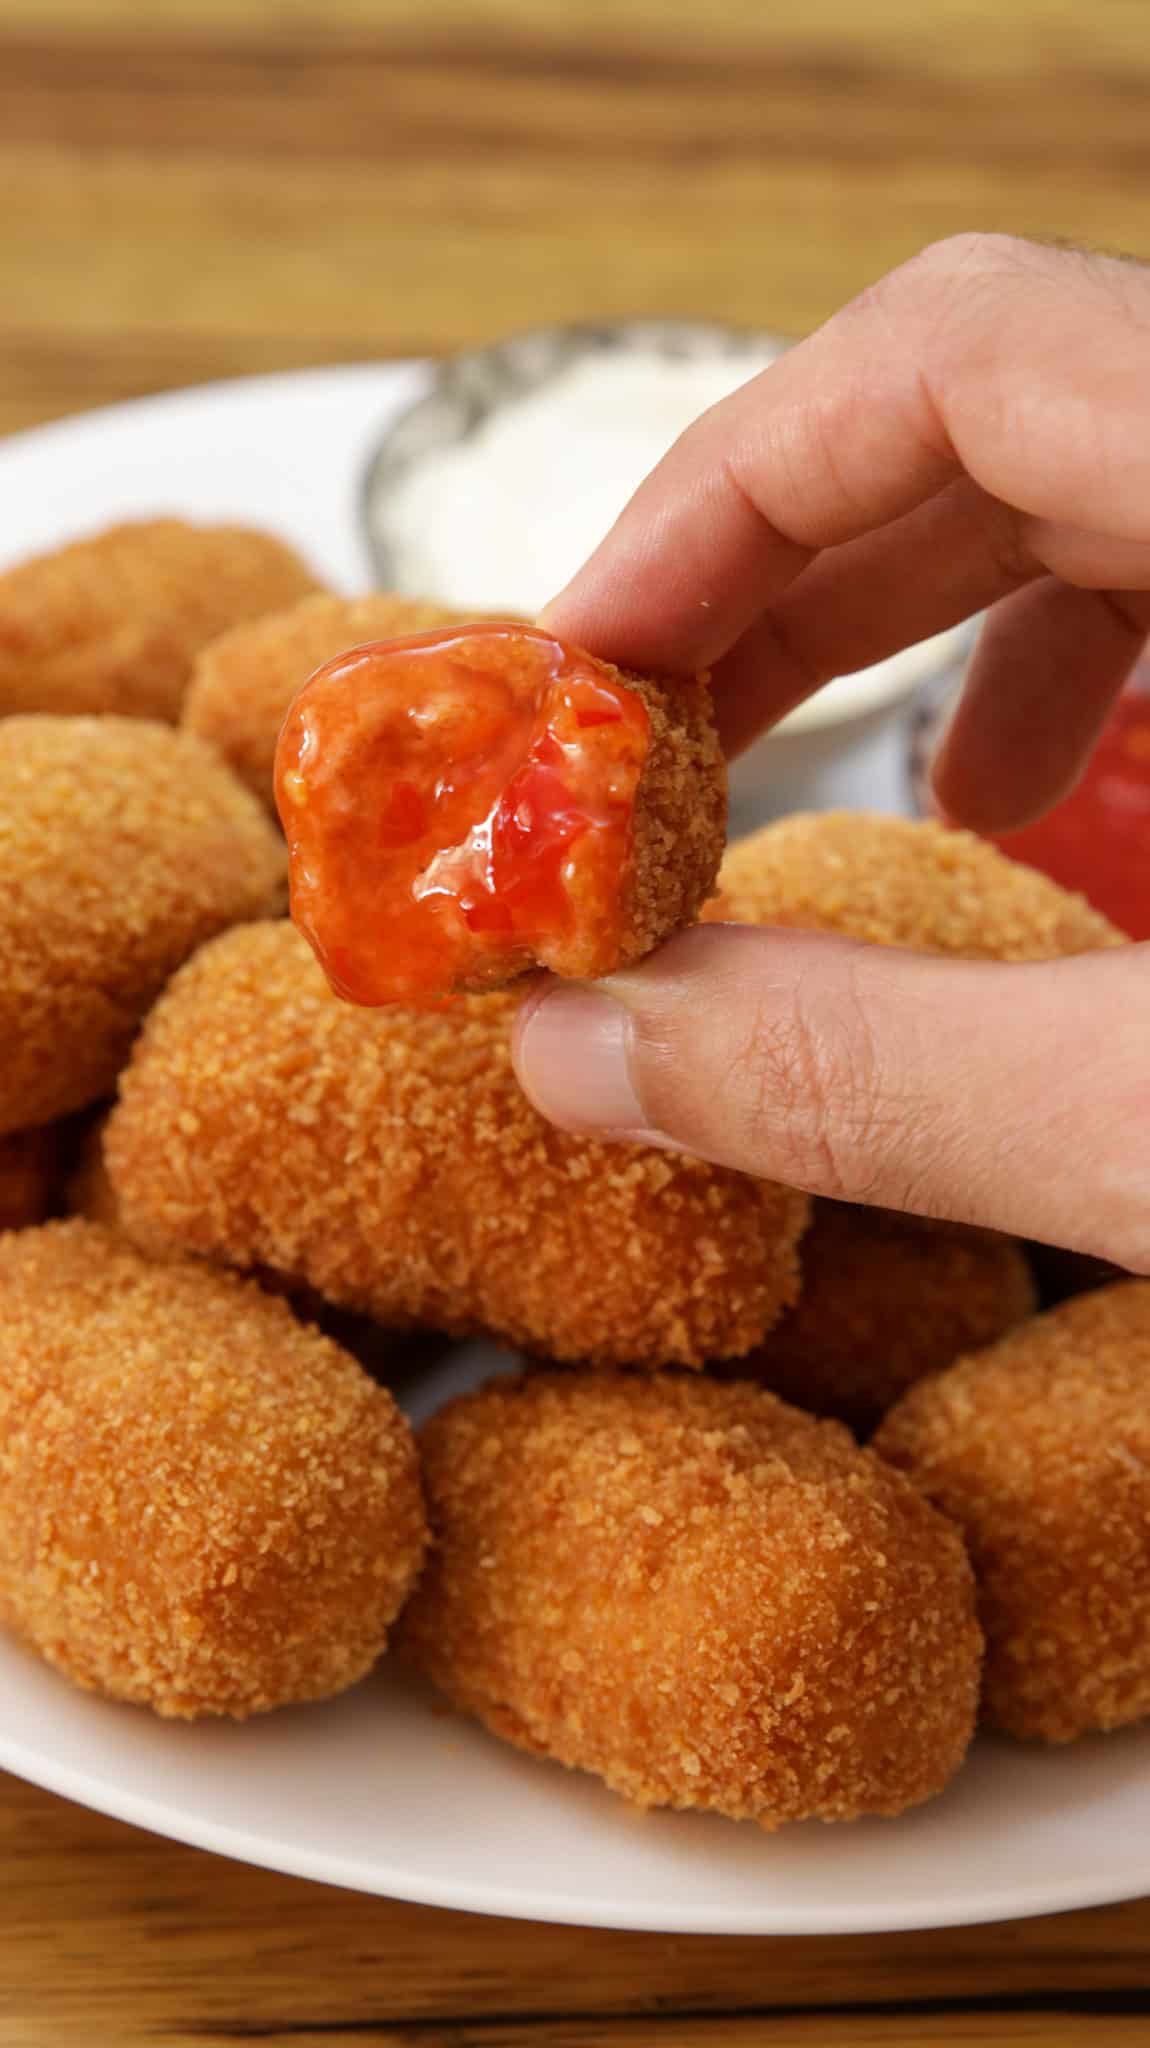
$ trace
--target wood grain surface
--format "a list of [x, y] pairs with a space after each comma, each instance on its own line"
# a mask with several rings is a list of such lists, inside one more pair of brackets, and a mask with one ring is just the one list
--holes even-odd
[[[164, 387], [254, 371], [450, 348], [538, 321], [644, 313], [712, 315], [797, 333], [927, 240], [971, 226], [1062, 236], [1150, 256], [1150, 6], [1139, 0], [707, 0], [20, 0], [0, 0], [0, 431]], [[220, 2042], [449, 2044], [503, 2048], [879, 2045], [1150, 2043], [1150, 1903], [983, 1930], [836, 1940], [669, 1939], [487, 1921], [347, 1895], [221, 1861], [160, 1841], [0, 1777], [0, 2048], [203, 2048]]]

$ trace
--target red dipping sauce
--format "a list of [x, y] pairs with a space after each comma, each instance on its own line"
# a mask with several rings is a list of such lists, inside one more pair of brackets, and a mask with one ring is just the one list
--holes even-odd
[[1120, 698], [1082, 779], [1071, 795], [1045, 816], [1019, 831], [995, 837], [995, 842], [1007, 855], [1037, 868], [1062, 885], [1080, 892], [1133, 939], [1150, 939], [1150, 665], [1146, 663]]
[[617, 963], [636, 796], [651, 737], [647, 710], [614, 669], [536, 629], [509, 624], [479, 624], [355, 648], [324, 665], [307, 684], [286, 719], [277, 751], [277, 799], [289, 846], [292, 914], [339, 995], [365, 1005], [436, 1000], [458, 989], [498, 985], [537, 963], [573, 975], [598, 975]]

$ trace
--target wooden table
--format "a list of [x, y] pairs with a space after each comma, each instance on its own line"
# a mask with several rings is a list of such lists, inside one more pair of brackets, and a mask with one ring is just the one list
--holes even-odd
[[[613, 314], [704, 314], [800, 332], [924, 241], [971, 225], [1070, 236], [1150, 255], [1150, 8], [1138, 0], [697, 0], [132, 0], [0, 0], [0, 430], [175, 384], [283, 367], [448, 348], [533, 322]], [[872, 1939], [752, 1941], [599, 1934], [478, 1920], [341, 1894], [206, 1858], [0, 1779], [0, 2048], [364, 2040], [516, 2048], [523, 2044], [872, 2044], [1150, 2042], [1150, 1903], [1006, 1927]]]

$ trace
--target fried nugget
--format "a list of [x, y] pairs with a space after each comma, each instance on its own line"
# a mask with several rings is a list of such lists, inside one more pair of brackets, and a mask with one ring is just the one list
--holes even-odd
[[308, 597], [287, 609], [238, 625], [215, 640], [199, 654], [183, 704], [183, 726], [217, 746], [242, 780], [274, 812], [274, 759], [279, 732], [295, 698], [314, 670], [343, 651], [365, 642], [387, 640], [440, 627], [465, 624], [470, 616], [433, 603], [381, 592], [350, 599], [325, 594]]
[[30, 1129], [14, 1131], [0, 1138], [0, 1231], [22, 1229], [42, 1222], [49, 1213], [58, 1195], [61, 1164], [60, 1134], [56, 1126], [48, 1125]]
[[364, 1005], [419, 1001], [506, 985], [535, 965], [571, 977], [598, 977], [635, 961], [696, 916], [712, 888], [722, 852], [726, 815], [726, 775], [705, 681], [662, 682], [630, 675], [534, 628], [494, 622], [363, 646], [326, 664], [312, 677], [290, 710], [277, 747], [276, 798], [289, 846], [292, 913], [339, 994]]
[[841, 812], [796, 814], [762, 828], [729, 848], [720, 871], [718, 896], [703, 911], [706, 919], [834, 932], [876, 944], [965, 957], [1011, 961], [1041, 960], [1127, 943], [1124, 935], [1082, 897], [1070, 893], [1038, 872], [1012, 860], [971, 833], [891, 816]]
[[0, 719], [0, 1133], [46, 1121], [109, 1095], [141, 1017], [171, 972], [200, 942], [234, 921], [274, 910], [282, 888], [283, 848], [258, 804], [205, 744], [161, 725], [134, 720], [43, 717]]
[[811, 1223], [800, 1244], [801, 1294], [757, 1350], [728, 1370], [756, 1381], [805, 1410], [843, 1420], [859, 1434], [866, 1434], [909, 1385], [997, 1338], [1036, 1311], [1037, 1294], [1030, 1266], [1019, 1243], [998, 1233], [819, 1198], [813, 1203]]
[[71, 1220], [0, 1240], [0, 1619], [80, 1686], [180, 1717], [250, 1714], [338, 1693], [370, 1670], [422, 1563], [426, 1528], [414, 1441], [393, 1400], [336, 1346], [250, 1282], [203, 1268], [153, 1265], [97, 1225]]
[[1112, 1729], [1150, 1713], [1150, 1281], [1130, 1281], [1079, 1297], [1023, 1325], [992, 1348], [913, 1388], [884, 1420], [874, 1448], [908, 1475], [963, 1530], [975, 1569], [987, 1642], [985, 1701], [988, 1718], [1013, 1735], [1061, 1744], [1091, 1730]]
[[322, 586], [294, 551], [283, 542], [260, 531], [234, 526], [194, 526], [174, 518], [121, 524], [22, 563], [0, 575], [0, 716], [24, 712], [118, 715], [175, 720], [196, 654], [227, 628], [289, 603]]
[[809, 1213], [805, 1195], [669, 1152], [600, 1143], [556, 1131], [533, 1109], [515, 1081], [508, 1045], [515, 1000], [504, 995], [464, 998], [431, 1011], [357, 1010], [333, 998], [301, 938], [289, 925], [271, 923], [235, 931], [202, 950], [176, 977], [145, 1025], [109, 1125], [105, 1153], [126, 1229], [146, 1249], [207, 1254], [242, 1267], [263, 1266], [313, 1286], [328, 1299], [395, 1325], [425, 1324], [454, 1334], [485, 1330], [547, 1356], [645, 1364], [696, 1363], [751, 1348], [796, 1291], [795, 1245]]
[[971, 1573], [958, 1533], [836, 1424], [815, 1422], [756, 1387], [683, 1375], [549, 1374], [493, 1382], [434, 1415], [419, 1437], [434, 1541], [427, 1569], [401, 1623], [400, 1652], [496, 1734], [535, 1753], [597, 1774], [634, 1805], [703, 1808], [772, 1828], [788, 1820], [893, 1815], [940, 1792], [962, 1761], [975, 1723], [981, 1646]]

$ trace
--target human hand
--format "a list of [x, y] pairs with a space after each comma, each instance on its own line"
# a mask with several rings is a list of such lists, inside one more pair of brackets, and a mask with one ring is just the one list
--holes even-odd
[[[877, 285], [689, 430], [643, 485], [601, 548], [546, 614], [554, 630], [630, 667], [668, 672], [713, 668], [717, 719], [732, 753], [828, 679], [992, 607], [966, 688], [934, 777], [946, 813], [983, 831], [1018, 825], [1058, 800], [1073, 783], [1150, 630], [1150, 273], [1134, 264], [971, 235], [937, 245]], [[544, 984], [522, 1009], [514, 1047], [520, 1081], [542, 1111], [564, 1126], [669, 1145], [827, 1194], [979, 1222], [1085, 1249], [1139, 1270], [1150, 1266], [1150, 947], [1021, 967], [901, 955], [812, 934], [709, 926], [682, 934], [640, 967], [591, 987]]]

